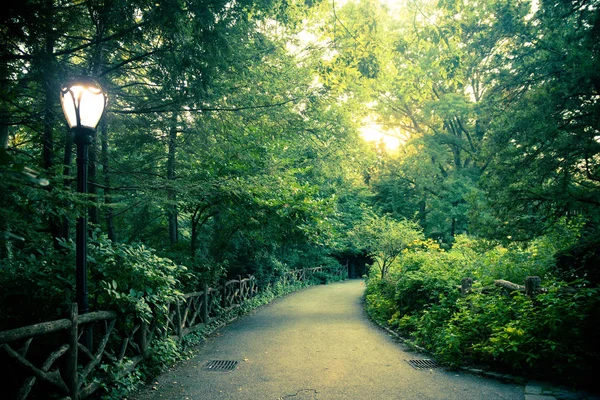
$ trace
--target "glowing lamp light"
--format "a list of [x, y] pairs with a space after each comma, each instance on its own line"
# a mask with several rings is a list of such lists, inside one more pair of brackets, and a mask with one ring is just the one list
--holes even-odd
[[84, 77], [73, 80], [61, 88], [60, 96], [62, 108], [68, 124], [71, 129], [85, 128], [90, 129], [95, 129], [98, 124], [106, 106], [107, 98], [99, 85], [91, 78]]

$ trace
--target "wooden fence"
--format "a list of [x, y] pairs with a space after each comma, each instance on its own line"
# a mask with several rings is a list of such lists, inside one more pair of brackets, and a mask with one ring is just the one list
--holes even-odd
[[205, 285], [201, 291], [184, 294], [184, 302], [173, 303], [169, 304], [166, 315], [166, 320], [167, 329], [171, 336], [181, 341], [185, 335], [202, 329], [219, 317], [219, 307], [223, 310], [230, 310], [238, 307], [245, 301], [255, 296], [258, 292], [258, 288], [255, 277], [251, 276], [243, 278], [241, 276], [236, 279], [223, 282], [216, 288], [212, 288]]
[[291, 285], [295, 283], [302, 283], [307, 282], [314, 276], [318, 273], [322, 273], [323, 271], [322, 267], [313, 267], [315, 268], [302, 269], [287, 271], [282, 274], [280, 281], [284, 286]]
[[[509, 291], [515, 291], [524, 292], [527, 296], [532, 297], [539, 293], [544, 292], [548, 289], [541, 287], [541, 278], [537, 276], [530, 276], [526, 277], [523, 285], [518, 284], [504, 280], [495, 280], [493, 285], [476, 289], [472, 289], [473, 279], [469, 277], [461, 279], [461, 285], [458, 287], [463, 295], [468, 294], [476, 290], [477, 291], [484, 292], [489, 290], [494, 287], [501, 287]], [[565, 290], [570, 291], [570, 288], [565, 288]]]
[[[45, 393], [47, 397], [76, 400], [87, 397], [112, 380], [121, 378], [135, 369], [138, 364], [150, 354], [152, 341], [159, 336], [169, 336], [180, 342], [185, 335], [200, 330], [218, 318], [222, 312], [238, 307], [259, 293], [255, 276], [248, 276], [222, 282], [217, 288], [205, 286], [199, 291], [185, 294], [180, 302], [168, 304], [165, 311], [153, 310], [151, 321], [143, 321], [131, 315], [120, 315], [112, 311], [98, 311], [79, 315], [76, 304], [72, 305], [69, 318], [52, 321], [0, 332], [0, 347], [8, 356], [11, 368], [3, 372], [0, 378], [8, 383], [20, 378], [16, 399], [26, 399], [32, 392], [34, 385], [38, 385], [37, 391]], [[285, 286], [297, 282], [308, 282], [316, 273], [323, 272], [321, 267], [286, 272], [280, 280]], [[93, 348], [86, 348], [85, 331], [93, 333]], [[117, 375], [106, 372], [112, 365], [119, 371]], [[343, 275], [343, 270], [335, 273]], [[6, 394], [6, 384], [2, 389]]]

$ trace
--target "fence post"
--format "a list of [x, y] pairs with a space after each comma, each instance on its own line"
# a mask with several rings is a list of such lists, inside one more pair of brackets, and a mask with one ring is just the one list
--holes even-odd
[[208, 311], [208, 305], [209, 297], [208, 292], [209, 288], [207, 284], [203, 282], [203, 301], [202, 305], [201, 312], [203, 323], [208, 324], [208, 318], [209, 320]]
[[238, 294], [239, 300], [240, 305], [244, 300], [243, 284], [241, 275], [238, 275], [239, 285], [239, 292]]
[[540, 288], [541, 286], [541, 278], [537, 276], [528, 276], [525, 280], [525, 291], [526, 295], [531, 297], [535, 295]]
[[147, 335], [148, 331], [148, 325], [146, 321], [141, 319], [140, 324], [140, 348], [142, 355], [145, 355], [148, 347]]
[[461, 279], [461, 294], [464, 295], [470, 293], [472, 287], [473, 279], [469, 277], [468, 277]]
[[257, 291], [256, 292], [255, 278], [253, 275], [249, 275], [249, 280], [248, 282], [250, 290], [250, 297], [254, 297], [255, 296]]
[[226, 296], [227, 292], [226, 283], [227, 282], [224, 278], [224, 280], [222, 280], [222, 284], [221, 301], [222, 308], [225, 309], [227, 305], [227, 301]]
[[176, 330], [175, 334], [179, 337], [179, 341], [181, 341], [183, 337], [182, 332], [183, 328], [181, 312], [180, 304], [179, 300], [175, 302], [176, 310], [176, 317], [177, 323]]
[[66, 370], [67, 385], [69, 388], [69, 392], [71, 399], [75, 400], [79, 398], [78, 389], [78, 374], [77, 370], [78, 358], [78, 309], [77, 303], [72, 303], [69, 317], [72, 325], [69, 334], [69, 349]]

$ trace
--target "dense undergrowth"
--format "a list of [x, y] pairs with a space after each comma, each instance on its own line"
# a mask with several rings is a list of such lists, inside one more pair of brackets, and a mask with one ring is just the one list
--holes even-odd
[[[103, 235], [93, 237], [88, 248], [89, 279], [88, 283], [90, 311], [115, 310], [119, 315], [116, 328], [119, 332], [128, 332], [137, 320], [151, 323], [153, 318], [158, 318], [159, 332], [166, 333], [167, 304], [183, 300], [184, 293], [201, 290], [203, 283], [215, 287], [228, 276], [223, 268], [205, 269], [202, 274], [159, 254], [153, 249], [141, 244], [127, 244], [112, 242]], [[282, 279], [285, 274], [299, 266], [274, 259], [261, 265], [261, 269], [256, 271], [259, 293], [236, 308], [226, 309], [216, 306], [217, 318], [201, 330], [187, 335], [179, 342], [167, 334], [156, 335], [150, 346], [149, 356], [130, 373], [123, 374], [129, 367], [129, 359], [117, 364], [105, 359], [94, 379], [102, 383], [102, 389], [94, 394], [93, 398], [114, 399], [124, 399], [130, 392], [175, 363], [190, 356], [190, 349], [218, 327], [272, 300], [311, 284], [322, 284], [341, 279], [338, 273], [339, 263], [322, 257], [322, 271], [310, 274], [309, 279], [303, 282]], [[27, 255], [15, 255], [11, 261], [11, 268], [0, 269], [0, 325], [0, 331], [65, 318], [73, 301], [75, 289], [74, 246], [73, 242], [61, 241], [61, 249], [50, 248], [33, 250]], [[0, 357], [0, 365], [7, 359]], [[5, 390], [10, 394], [12, 387]]]
[[[305, 267], [322, 266], [323, 272], [312, 277], [324, 283], [332, 279], [333, 274], [328, 273], [340, 267], [338, 261], [323, 252], [314, 252], [303, 257], [293, 254], [285, 259], [279, 259], [272, 255], [249, 262], [245, 269], [239, 267], [232, 273], [233, 267], [214, 264], [198, 264], [178, 263], [171, 258], [142, 243], [120, 243], [109, 240], [105, 235], [95, 232], [88, 246], [88, 289], [90, 310], [111, 310], [122, 313], [131, 313], [142, 319], [149, 319], [152, 308], [164, 308], [167, 304], [183, 298], [183, 294], [200, 290], [204, 283], [214, 287], [219, 285], [220, 281], [248, 274], [254, 275], [261, 290], [268, 287], [273, 288], [288, 271]], [[75, 297], [75, 242], [59, 240], [60, 248], [56, 249], [50, 246], [27, 249], [12, 256], [6, 267], [0, 268], [0, 331], [65, 317]], [[307, 258], [311, 258], [311, 264], [304, 263]]]
[[[594, 367], [600, 359], [600, 348], [596, 339], [600, 336], [600, 290], [583, 279], [559, 280], [554, 255], [574, 242], [576, 234], [574, 230], [563, 227], [560, 231], [537, 239], [527, 244], [506, 246], [459, 236], [451, 250], [443, 250], [434, 242], [424, 242], [407, 249], [383, 278], [374, 270], [367, 279], [366, 310], [372, 318], [396, 331], [413, 343], [426, 349], [439, 361], [449, 366], [482, 365], [504, 372], [531, 377], [547, 378], [575, 385], [586, 386], [592, 383]], [[527, 276], [541, 276], [544, 290], [532, 298], [519, 291], [511, 291], [494, 285], [494, 280], [501, 279], [521, 284]], [[462, 277], [471, 277], [474, 281], [472, 293], [461, 295], [459, 288]]]

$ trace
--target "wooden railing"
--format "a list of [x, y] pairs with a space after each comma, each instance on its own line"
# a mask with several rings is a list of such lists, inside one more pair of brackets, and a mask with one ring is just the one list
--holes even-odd
[[284, 272], [279, 280], [285, 285], [297, 283], [310, 283], [315, 277], [319, 275], [326, 274], [332, 277], [335, 277], [340, 280], [346, 279], [348, 275], [347, 266], [340, 265], [340, 267], [334, 270], [329, 270], [325, 271], [322, 267], [307, 268], [294, 270]]
[[[199, 291], [185, 294], [182, 301], [167, 305], [166, 312], [153, 310], [151, 321], [145, 321], [130, 315], [121, 315], [111, 311], [99, 311], [78, 315], [77, 304], [72, 305], [69, 318], [52, 321], [0, 332], [0, 350], [4, 350], [8, 360], [0, 359], [6, 366], [17, 366], [21, 380], [17, 385], [16, 399], [27, 399], [35, 384], [42, 382], [47, 397], [69, 399], [83, 399], [114, 379], [118, 379], [133, 371], [140, 362], [150, 354], [152, 341], [158, 336], [168, 336], [180, 342], [185, 335], [200, 330], [218, 318], [222, 312], [238, 307], [259, 293], [255, 276], [248, 276], [222, 282], [217, 288], [205, 286]], [[308, 283], [313, 274], [324, 271], [320, 267], [286, 272], [280, 279], [285, 286], [299, 281]], [[7, 386], [16, 378], [9, 371], [0, 375], [4, 394]], [[118, 373], [111, 375], [99, 368], [102, 363], [118, 367]], [[86, 332], [93, 332], [92, 348], [86, 347]]]
[[[130, 339], [140, 327], [136, 325], [130, 333], [123, 338], [119, 355], [110, 352], [106, 347], [114, 329], [117, 316], [115, 312], [106, 311], [94, 312], [78, 315], [77, 304], [72, 304], [70, 318], [43, 323], [21, 328], [0, 332], [0, 348], [4, 349], [10, 358], [30, 375], [22, 383], [16, 398], [21, 399], [27, 398], [36, 381], [42, 381], [49, 385], [57, 393], [73, 399], [83, 398], [96, 391], [100, 384], [91, 380], [91, 374], [99, 364], [104, 355], [118, 362], [122, 361], [131, 345]], [[48, 341], [48, 335], [55, 335], [53, 342], [55, 349], [45, 354], [41, 366], [36, 366], [28, 359], [28, 355], [40, 356], [39, 348], [34, 352], [30, 350], [35, 339]], [[94, 352], [79, 342], [82, 333], [92, 325], [99, 325], [103, 327], [102, 331], [97, 330], [98, 343]], [[140, 360], [144, 350], [144, 344], [140, 348], [137, 344], [134, 348]], [[137, 358], [135, 353], [130, 355], [133, 359]]]
[[[464, 295], [474, 292], [483, 292], [483, 293], [491, 291], [495, 287], [501, 287], [510, 292], [519, 291], [517, 292], [522, 292], [529, 297], [533, 297], [540, 293], [547, 292], [548, 289], [541, 286], [541, 278], [537, 276], [529, 276], [525, 278], [523, 285], [504, 280], [494, 280], [493, 285], [473, 289], [473, 279], [469, 277], [463, 278], [461, 281], [461, 285], [457, 287], [461, 292]], [[559, 290], [568, 293], [573, 293], [577, 292], [577, 289], [570, 287], [564, 287]]]
[[284, 272], [280, 278], [280, 282], [284, 285], [291, 285], [297, 283], [304, 283], [309, 282], [312, 277], [317, 273], [323, 272], [323, 267], [315, 267], [313, 268], [306, 268], [289, 271]]
[[255, 276], [249, 276], [243, 279], [241, 276], [235, 279], [224, 282], [217, 288], [210, 288], [205, 284], [202, 291], [189, 293], [184, 295], [185, 301], [177, 303], [172, 303], [168, 305], [167, 317], [167, 328], [172, 336], [181, 341], [186, 334], [200, 330], [213, 321], [219, 316], [218, 307], [224, 310], [228, 310], [239, 307], [243, 302], [255, 296], [258, 292], [258, 288]]

